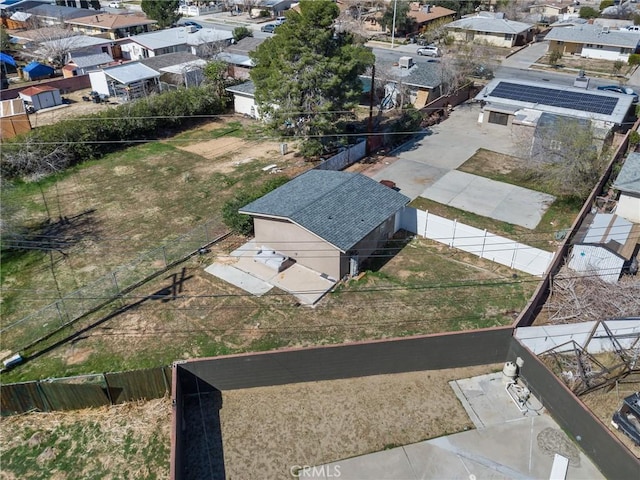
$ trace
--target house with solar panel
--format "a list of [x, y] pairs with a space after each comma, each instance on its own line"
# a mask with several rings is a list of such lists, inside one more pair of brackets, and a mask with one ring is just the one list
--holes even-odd
[[457, 41], [468, 43], [472, 42], [481, 43], [486, 43], [494, 46], [510, 48], [519, 45], [524, 45], [533, 39], [535, 25], [516, 21], [508, 20], [502, 12], [497, 13], [483, 12], [479, 12], [478, 14], [462, 18], [445, 25], [447, 32]]
[[601, 59], [628, 62], [630, 55], [637, 52], [640, 41], [640, 32], [623, 29], [612, 29], [606, 26], [591, 24], [583, 24], [574, 26], [554, 27], [547, 34], [545, 38], [549, 43], [549, 51], [559, 51], [564, 54], [578, 55], [585, 58]]
[[529, 138], [535, 145], [536, 129], [539, 137], [542, 130], [562, 118], [577, 121], [592, 129], [595, 147], [600, 149], [612, 132], [623, 129], [633, 114], [633, 96], [619, 93], [594, 89], [590, 90], [577, 87], [508, 79], [492, 79], [474, 98], [483, 106], [477, 122], [485, 124], [501, 125], [509, 129], [510, 133], [521, 138]]
[[404, 206], [411, 200], [404, 195], [363, 175], [354, 173], [316, 169], [305, 172], [277, 189], [241, 208], [238, 213], [253, 216], [255, 241], [264, 250], [269, 250], [333, 279], [338, 280], [349, 274], [357, 274], [359, 267], [390, 239], [399, 228], [399, 217]]
[[618, 215], [606, 213], [588, 214], [574, 238], [574, 244], [569, 259], [568, 266], [571, 270], [588, 275], [595, 275], [609, 283], [614, 283], [618, 281], [623, 271], [638, 272], [638, 241], [640, 234], [640, 224], [635, 224]]

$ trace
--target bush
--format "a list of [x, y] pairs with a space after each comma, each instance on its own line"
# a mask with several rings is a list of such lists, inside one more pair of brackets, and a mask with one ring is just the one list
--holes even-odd
[[[24, 162], [25, 154], [19, 152], [25, 149], [28, 157], [33, 157], [33, 145], [38, 144], [38, 153], [42, 158], [64, 146], [65, 161], [57, 164], [68, 166], [72, 166], [91, 159], [99, 158], [106, 154], [129, 146], [126, 140], [137, 141], [159, 138], [164, 129], [185, 128], [193, 122], [192, 116], [197, 115], [222, 113], [224, 106], [223, 100], [213, 94], [211, 89], [206, 87], [195, 87], [162, 93], [79, 119], [68, 119], [32, 131], [12, 139], [3, 146], [0, 162], [0, 171], [5, 178], [43, 176], [52, 172], [41, 162]], [[16, 168], [16, 158], [20, 158], [20, 168]]]
[[240, 191], [230, 200], [225, 203], [222, 209], [222, 213], [223, 223], [235, 233], [247, 236], [253, 234], [253, 221], [251, 216], [238, 213], [239, 209], [254, 201], [288, 182], [289, 178], [282, 176], [278, 176], [270, 179], [264, 183], [260, 189], [251, 191], [247, 190]]
[[235, 27], [232, 33], [233, 37], [233, 39], [237, 42], [244, 38], [249, 37], [253, 37], [253, 34], [251, 30], [245, 26]]
[[597, 18], [599, 15], [599, 11], [591, 7], [586, 6], [582, 6], [579, 11], [579, 14], [580, 18], [590, 19], [591, 18]]
[[600, 11], [604, 10], [604, 9], [614, 5], [614, 0], [602, 0], [600, 3], [599, 7]]
[[549, 54], [549, 64], [553, 66], [557, 66], [559, 62], [563, 55], [561, 51], [559, 50], [552, 50]]
[[640, 54], [635, 54], [635, 53], [630, 55], [628, 60], [628, 64], [632, 66], [640, 65]]

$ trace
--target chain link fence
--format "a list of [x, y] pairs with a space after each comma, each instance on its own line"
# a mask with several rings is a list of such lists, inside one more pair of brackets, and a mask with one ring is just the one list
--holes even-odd
[[1, 328], [2, 348], [14, 352], [22, 351], [86, 315], [98, 310], [159, 273], [189, 257], [226, 234], [226, 228], [219, 216], [185, 234], [153, 250], [144, 253], [130, 262], [111, 271], [85, 286], [64, 296], [55, 302], [23, 318]]

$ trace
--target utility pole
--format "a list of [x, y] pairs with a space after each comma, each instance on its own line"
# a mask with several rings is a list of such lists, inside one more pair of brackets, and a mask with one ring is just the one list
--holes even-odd
[[392, 51], [394, 47], [395, 33], [396, 16], [397, 6], [397, 0], [394, 0], [393, 18], [392, 23], [392, 34], [391, 45]]
[[375, 77], [375, 62], [372, 67], [370, 95], [369, 102], [370, 100], [369, 111], [369, 116], [367, 129], [366, 146], [366, 156], [370, 155], [371, 151], [371, 145], [373, 129], [373, 108]]

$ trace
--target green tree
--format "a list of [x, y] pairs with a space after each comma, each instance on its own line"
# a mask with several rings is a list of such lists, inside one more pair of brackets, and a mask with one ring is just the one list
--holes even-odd
[[340, 12], [335, 3], [327, 0], [301, 0], [300, 13], [290, 12], [285, 23], [279, 27], [276, 34], [262, 43], [250, 54], [256, 65], [251, 71], [251, 78], [255, 85], [255, 98], [258, 106], [271, 127], [282, 134], [298, 136], [307, 140], [323, 138], [337, 132], [336, 124], [357, 102], [362, 92], [362, 86], [359, 76], [375, 61], [372, 52], [361, 45], [354, 44], [352, 34], [334, 31], [333, 22]]
[[228, 69], [227, 63], [217, 60], [216, 61], [212, 61], [207, 64], [204, 70], [204, 74], [208, 84], [212, 86], [214, 92], [219, 98], [224, 99], [227, 95], [225, 88], [227, 87]]
[[612, 65], [613, 74], [616, 76], [619, 75], [620, 72], [624, 65], [624, 62], [621, 60], [615, 60]]
[[483, 2], [479, 0], [435, 0], [428, 3], [435, 6], [440, 6], [457, 12], [457, 16], [459, 17], [466, 14], [470, 14], [475, 12], [476, 10]]
[[549, 54], [548, 61], [549, 59], [549, 64], [553, 66], [557, 66], [559, 62], [563, 55], [561, 51], [559, 50], [552, 50]]
[[599, 7], [600, 11], [604, 10], [604, 9], [614, 5], [614, 0], [602, 0], [600, 3]]
[[244, 38], [249, 37], [253, 37], [253, 34], [251, 30], [245, 26], [235, 27], [232, 33], [233, 37], [233, 39], [237, 42]]
[[599, 15], [599, 11], [591, 7], [587, 6], [582, 6], [579, 11], [579, 14], [580, 18], [588, 19], [593, 18], [597, 18]]
[[10, 36], [7, 31], [7, 30], [4, 26], [0, 26], [0, 51], [8, 51], [12, 49], [12, 45], [10, 42]]
[[395, 8], [395, 34], [401, 33], [413, 33], [415, 22], [413, 18], [408, 15], [410, 7], [408, 2], [390, 2], [387, 7], [382, 17], [379, 22], [382, 28], [391, 32], [393, 28], [394, 6]]
[[162, 29], [173, 25], [182, 16], [178, 13], [179, 4], [179, 0], [142, 0], [141, 5], [142, 11], [150, 18], [158, 22], [158, 27]]

